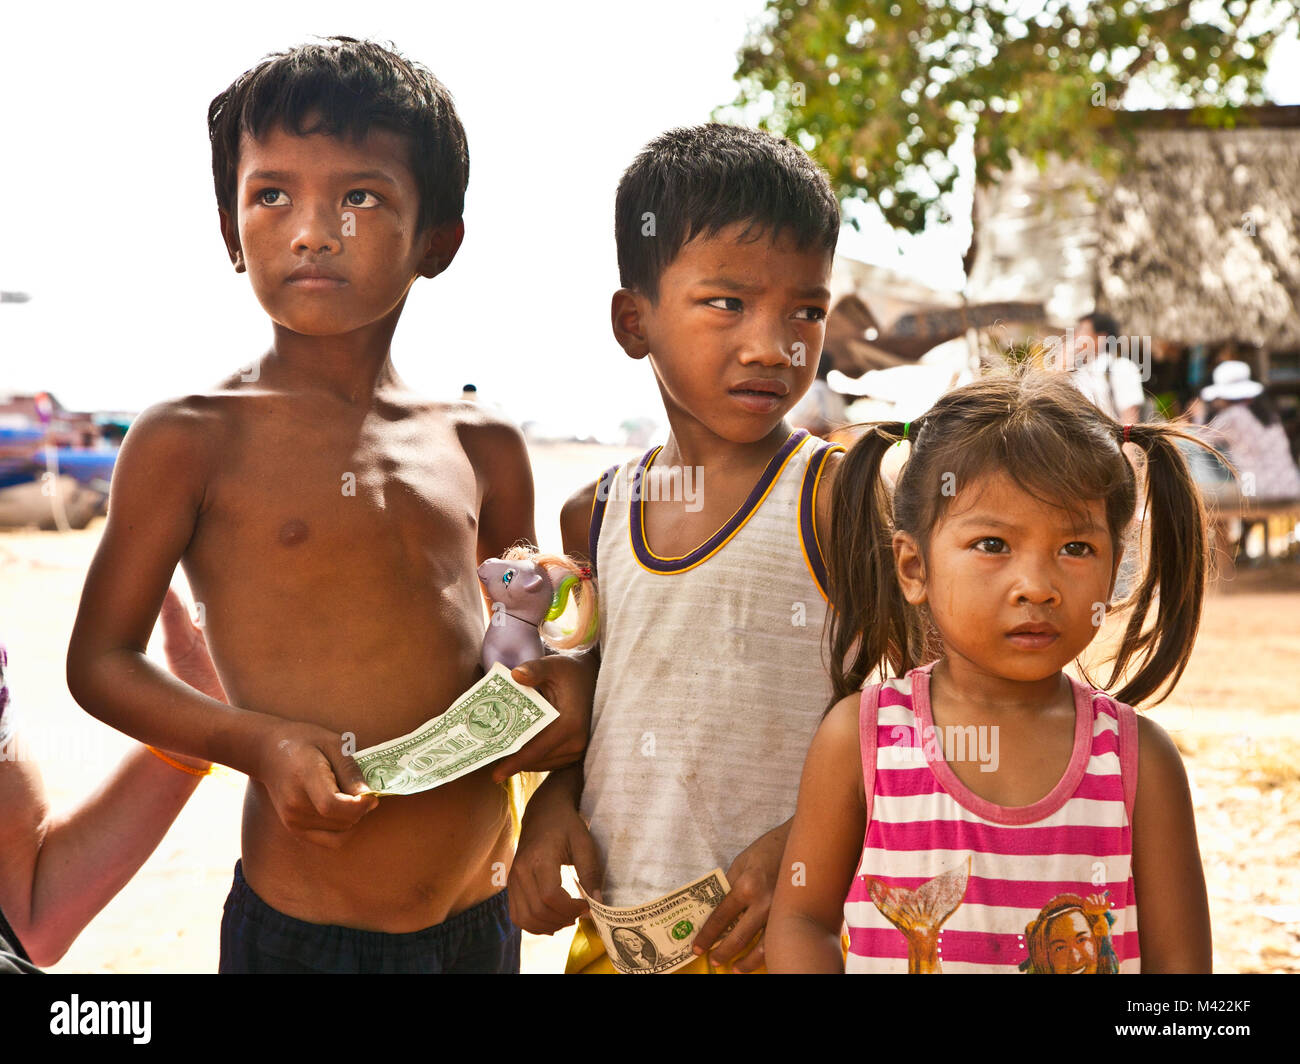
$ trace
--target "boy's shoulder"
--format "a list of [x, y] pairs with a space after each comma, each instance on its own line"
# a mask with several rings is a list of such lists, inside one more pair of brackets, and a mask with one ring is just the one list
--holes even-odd
[[576, 491], [562, 504], [560, 519], [562, 540], [565, 552], [568, 556], [589, 560], [586, 556], [590, 553], [589, 542], [589, 530], [599, 479], [595, 479]]
[[[184, 458], [190, 461], [219, 454], [227, 443], [242, 436], [273, 413], [278, 406], [303, 398], [299, 395], [260, 387], [236, 373], [206, 390], [164, 400], [151, 405], [134, 419], [123, 446], [135, 452], [162, 452], [174, 460]], [[417, 431], [423, 426], [432, 433], [441, 428], [454, 438], [475, 466], [513, 468], [527, 459], [526, 443], [521, 431], [504, 417], [470, 402], [433, 400], [413, 392], [395, 391], [376, 395], [375, 412], [387, 422], [403, 422]]]
[[500, 440], [523, 441], [524, 437], [518, 426], [501, 415], [477, 403], [458, 400], [452, 401], [413, 398], [411, 402], [411, 410], [427, 416], [444, 418], [466, 436]]
[[488, 492], [528, 493], [527, 505], [531, 507], [532, 475], [526, 440], [519, 427], [502, 416], [471, 402], [439, 402], [429, 401], [419, 406], [426, 417], [443, 419], [452, 426], [463, 450], [487, 487]]
[[133, 419], [121, 447], [127, 453], [145, 450], [195, 458], [221, 444], [229, 418], [218, 395], [194, 393], [154, 403]]
[[[147, 408], [132, 425], [147, 424], [156, 430], [165, 426], [193, 431], [214, 430], [270, 404], [301, 402], [308, 399], [303, 393], [265, 387], [237, 371], [204, 391], [160, 401]], [[504, 417], [475, 403], [458, 400], [446, 401], [433, 399], [405, 389], [395, 389], [378, 392], [374, 400], [374, 410], [389, 422], [409, 419], [440, 421], [469, 438], [505, 441], [523, 440], [522, 432]]]

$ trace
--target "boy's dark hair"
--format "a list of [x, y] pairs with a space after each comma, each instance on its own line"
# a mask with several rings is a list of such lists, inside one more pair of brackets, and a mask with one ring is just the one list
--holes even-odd
[[[259, 139], [277, 124], [298, 136], [318, 133], [360, 140], [373, 126], [405, 135], [410, 141], [410, 163], [420, 194], [418, 225], [420, 229], [461, 218], [469, 166], [466, 136], [449, 92], [427, 69], [376, 43], [336, 35], [321, 44], [305, 44], [286, 52], [272, 54], [241, 76], [210, 102], [208, 113], [214, 183], [219, 207], [235, 217], [240, 138], [244, 131]], [[305, 122], [316, 115], [309, 129]]]
[[1096, 310], [1079, 318], [1079, 324], [1088, 323], [1100, 341], [1117, 339], [1119, 333], [1119, 326], [1117, 320], [1110, 314], [1103, 311]]
[[712, 236], [728, 225], [748, 222], [755, 238], [764, 233], [774, 238], [788, 229], [801, 249], [820, 247], [829, 253], [835, 250], [840, 226], [840, 209], [825, 174], [804, 151], [786, 139], [750, 129], [719, 124], [673, 129], [650, 141], [625, 172], [617, 188], [615, 233], [621, 286], [657, 299], [659, 278], [687, 242], [699, 234]]

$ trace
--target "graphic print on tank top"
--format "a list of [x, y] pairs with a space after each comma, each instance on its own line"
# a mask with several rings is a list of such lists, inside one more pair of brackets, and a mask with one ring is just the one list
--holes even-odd
[[1131, 809], [1136, 786], [1136, 721], [1132, 709], [1072, 679], [1076, 711], [1075, 746], [1064, 776], [1047, 796], [1027, 807], [1001, 807], [978, 797], [962, 785], [934, 743], [928, 666], [864, 691], [860, 722], [868, 825], [858, 871], [844, 907], [849, 936], [845, 970], [929, 974], [948, 972], [1020, 972], [1038, 974], [1109, 974], [1140, 971], [1135, 894], [1131, 872]]
[[[1073, 894], [1062, 894], [1052, 898], [1026, 927], [1024, 941], [1030, 955], [1019, 964], [1019, 971], [1035, 974], [1117, 974], [1119, 969], [1109, 932], [1116, 918], [1109, 910], [1109, 891], [1084, 898]], [[969, 879], [971, 861], [970, 857], [963, 868], [934, 877], [915, 890], [889, 886], [872, 876], [863, 876], [869, 896], [880, 912], [901, 932], [908, 946], [908, 974], [938, 974], [943, 971], [939, 954], [942, 926], [962, 903]]]

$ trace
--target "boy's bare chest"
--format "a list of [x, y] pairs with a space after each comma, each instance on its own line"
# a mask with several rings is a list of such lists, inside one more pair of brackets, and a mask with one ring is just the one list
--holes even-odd
[[199, 528], [210, 546], [256, 559], [257, 564], [293, 568], [348, 564], [360, 567], [439, 556], [473, 554], [476, 539], [480, 494], [475, 471], [453, 432], [410, 419], [394, 424], [373, 418], [344, 433], [303, 418], [284, 418], [248, 428], [229, 446], [220, 475], [212, 482]]

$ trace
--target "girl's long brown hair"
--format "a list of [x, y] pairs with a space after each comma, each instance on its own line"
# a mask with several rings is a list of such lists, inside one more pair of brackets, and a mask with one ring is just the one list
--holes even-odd
[[[904, 600], [895, 569], [891, 538], [896, 530], [911, 533], [925, 556], [932, 531], [956, 493], [983, 474], [1004, 472], [1028, 494], [1077, 513], [1088, 500], [1104, 501], [1108, 528], [1117, 553], [1136, 510], [1139, 481], [1123, 451], [1124, 427], [1085, 399], [1064, 374], [1026, 368], [989, 376], [946, 394], [921, 418], [906, 426], [911, 449], [891, 498], [880, 474], [883, 454], [904, 437], [904, 422], [875, 423], [851, 448], [836, 473], [833, 489], [831, 548], [828, 555], [831, 667], [835, 701], [856, 691], [886, 665], [898, 676], [940, 655], [940, 645], [922, 613]], [[1114, 697], [1131, 705], [1166, 698], [1187, 665], [1198, 629], [1208, 566], [1205, 508], [1176, 441], [1186, 440], [1218, 455], [1213, 448], [1173, 424], [1131, 425], [1128, 439], [1145, 453], [1145, 528], [1149, 558], [1140, 583], [1124, 605], [1133, 608], [1104, 688], [1110, 690], [1133, 663], [1137, 669]]]

